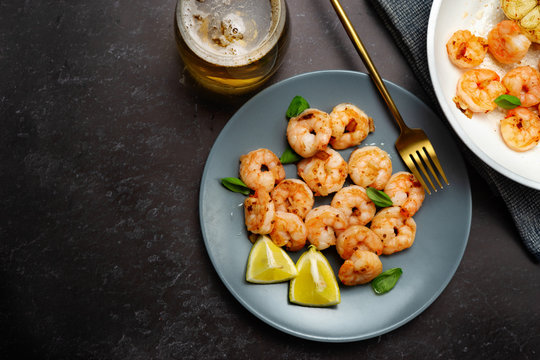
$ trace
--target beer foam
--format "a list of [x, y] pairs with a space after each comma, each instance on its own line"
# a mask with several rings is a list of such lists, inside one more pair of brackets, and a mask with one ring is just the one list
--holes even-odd
[[269, 37], [277, 23], [279, 0], [248, 0], [242, 1], [220, 0], [182, 0], [182, 7], [177, 14], [183, 25], [183, 37], [187, 45], [200, 57], [210, 62], [223, 65], [235, 63], [236, 66], [246, 62], [246, 58], [252, 60], [264, 55], [264, 49], [260, 50], [260, 55], [255, 54]]

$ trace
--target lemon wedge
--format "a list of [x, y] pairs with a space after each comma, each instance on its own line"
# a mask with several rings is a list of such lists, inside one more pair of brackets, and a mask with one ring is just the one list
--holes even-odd
[[340, 303], [340, 293], [337, 281], [333, 271], [326, 257], [311, 244], [307, 251], [302, 254], [298, 260], [296, 266], [298, 270], [298, 275], [290, 281], [289, 298], [290, 302], [306, 306], [322, 307], [335, 305]]
[[256, 242], [252, 246], [247, 263], [246, 276], [246, 281], [253, 283], [266, 284], [288, 281], [297, 275], [297, 270], [295, 264], [284, 250], [273, 243], [269, 237], [263, 235], [258, 238]]

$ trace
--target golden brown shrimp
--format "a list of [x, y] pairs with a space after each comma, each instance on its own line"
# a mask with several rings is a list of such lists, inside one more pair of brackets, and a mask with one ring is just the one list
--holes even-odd
[[290, 146], [297, 154], [305, 158], [313, 156], [317, 152], [326, 148], [329, 142], [332, 133], [331, 124], [331, 119], [328, 113], [322, 111], [317, 109], [306, 109], [299, 115], [290, 119], [287, 128], [287, 138]]
[[349, 225], [365, 225], [370, 222], [375, 214], [376, 210], [375, 204], [370, 200], [366, 193], [366, 191], [363, 187], [356, 185], [353, 185], [344, 187], [335, 194], [331, 202], [331, 206], [341, 210], [346, 217]]
[[273, 228], [275, 213], [275, 208], [269, 193], [263, 190], [256, 190], [253, 194], [247, 197], [244, 202], [244, 207], [245, 223], [248, 231], [258, 234], [269, 234]]
[[281, 211], [276, 211], [274, 225], [272, 230], [270, 233], [270, 237], [277, 246], [285, 246], [286, 249], [290, 251], [297, 251], [303, 248], [307, 239], [307, 229], [301, 218], [296, 215], [295, 214]]
[[304, 219], [306, 215], [312, 208], [314, 204], [314, 196], [312, 191], [304, 181], [297, 179], [285, 179], [275, 186], [271, 193], [271, 196], [275, 206], [276, 211], [284, 211], [296, 214], [302, 219]]
[[425, 191], [421, 184], [412, 173], [406, 172], [397, 172], [390, 178], [383, 191], [389, 196], [393, 203], [393, 205], [401, 207], [403, 214], [407, 216], [412, 216], [420, 209], [425, 197]]
[[352, 225], [340, 233], [336, 241], [336, 249], [339, 255], [345, 260], [350, 258], [354, 252], [359, 249], [373, 252], [378, 255], [382, 254], [383, 248], [382, 240], [372, 230], [365, 226], [361, 225]]
[[523, 66], [512, 69], [504, 76], [501, 83], [508, 89], [508, 93], [519, 98], [523, 107], [531, 107], [540, 103], [540, 72], [532, 67], [530, 66]]
[[285, 170], [278, 157], [271, 151], [263, 148], [262, 148], [260, 149], [254, 150], [240, 157], [240, 167], [239, 171], [240, 179], [250, 188], [254, 190], [261, 189], [269, 193], [273, 189], [275, 185], [285, 178]]
[[368, 186], [379, 190], [383, 189], [392, 174], [392, 163], [388, 153], [376, 146], [366, 146], [355, 149], [350, 155], [348, 163], [348, 172], [351, 179], [355, 184], [367, 188]]
[[382, 273], [383, 266], [379, 256], [370, 251], [360, 250], [356, 250], [348, 260], [346, 260], [340, 268], [338, 274], [339, 279], [344, 285], [351, 286], [368, 283]]
[[340, 231], [345, 230], [348, 224], [345, 215], [339, 210], [329, 205], [323, 205], [314, 208], [306, 215], [305, 224], [308, 231], [308, 239], [310, 243], [316, 246], [318, 250], [323, 250], [332, 245], [335, 245], [337, 236], [336, 233]]
[[495, 57], [495, 59], [504, 64], [509, 64], [516, 63], [522, 60], [527, 53], [530, 46], [531, 42], [521, 31], [517, 23], [511, 20], [504, 20], [498, 24], [488, 33], [488, 45], [490, 53]]
[[383, 254], [388, 255], [409, 248], [414, 242], [416, 231], [416, 224], [413, 218], [404, 215], [399, 207], [395, 206], [393, 207], [385, 208], [381, 210], [376, 214], [371, 223], [370, 228], [373, 232], [379, 236], [383, 243]]
[[330, 114], [332, 126], [332, 136], [330, 140], [330, 145], [335, 149], [342, 150], [360, 144], [367, 136], [370, 132], [374, 131], [374, 127], [372, 118], [368, 117], [363, 111], [353, 104], [343, 103], [334, 107]]
[[501, 134], [506, 145], [513, 150], [522, 152], [529, 150], [537, 146], [540, 141], [540, 117], [528, 109], [523, 107], [518, 107], [511, 110], [509, 110], [506, 116], [500, 123]]
[[313, 192], [315, 196], [325, 196], [342, 188], [348, 174], [348, 170], [347, 163], [337, 151], [327, 148], [328, 149], [317, 152], [313, 157], [299, 161], [297, 165], [298, 174], [307, 184]]
[[464, 69], [469, 69], [480, 65], [483, 61], [488, 49], [487, 40], [484, 38], [473, 35], [469, 30], [458, 30], [451, 36], [446, 45], [448, 55], [451, 62], [458, 67]]
[[457, 83], [456, 95], [453, 100], [458, 108], [468, 117], [471, 118], [474, 112], [487, 112], [491, 111], [497, 107], [497, 104], [493, 101], [499, 96], [506, 93], [506, 89], [500, 81], [499, 75], [494, 71], [487, 69], [473, 69], [463, 73]]

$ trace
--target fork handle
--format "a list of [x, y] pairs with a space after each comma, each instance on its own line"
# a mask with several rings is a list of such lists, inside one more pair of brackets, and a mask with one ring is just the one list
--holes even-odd
[[338, 16], [348, 35], [354, 44], [356, 49], [368, 71], [370, 76], [390, 110], [400, 129], [401, 133], [407, 132], [409, 129], [403, 120], [395, 104], [381, 78], [368, 53], [344, 10], [338, 0], [330, 0]]

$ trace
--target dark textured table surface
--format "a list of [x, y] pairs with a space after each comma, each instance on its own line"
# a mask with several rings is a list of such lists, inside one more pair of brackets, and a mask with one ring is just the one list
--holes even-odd
[[[538, 266], [527, 254], [501, 200], [493, 195], [474, 169], [469, 168], [473, 200], [472, 226], [466, 251], [455, 276], [437, 300], [418, 317], [394, 331], [369, 340], [344, 344], [317, 343], [289, 336], [264, 323], [243, 308], [222, 284], [206, 253], [198, 218], [198, 190], [205, 160], [217, 135], [241, 104], [224, 105], [199, 92], [183, 68], [176, 49], [173, 32], [174, 1], [125, 0], [107, 1], [0, 0], [0, 112], [1, 116], [0, 147], [0, 358], [132, 359], [267, 358], [306, 359], [346, 358], [383, 359], [540, 359], [540, 274]], [[283, 65], [271, 83], [305, 72], [328, 69], [365, 70], [327, 0], [288, 0], [292, 32], [290, 47]], [[342, 1], [383, 77], [428, 100], [368, 1]]]

